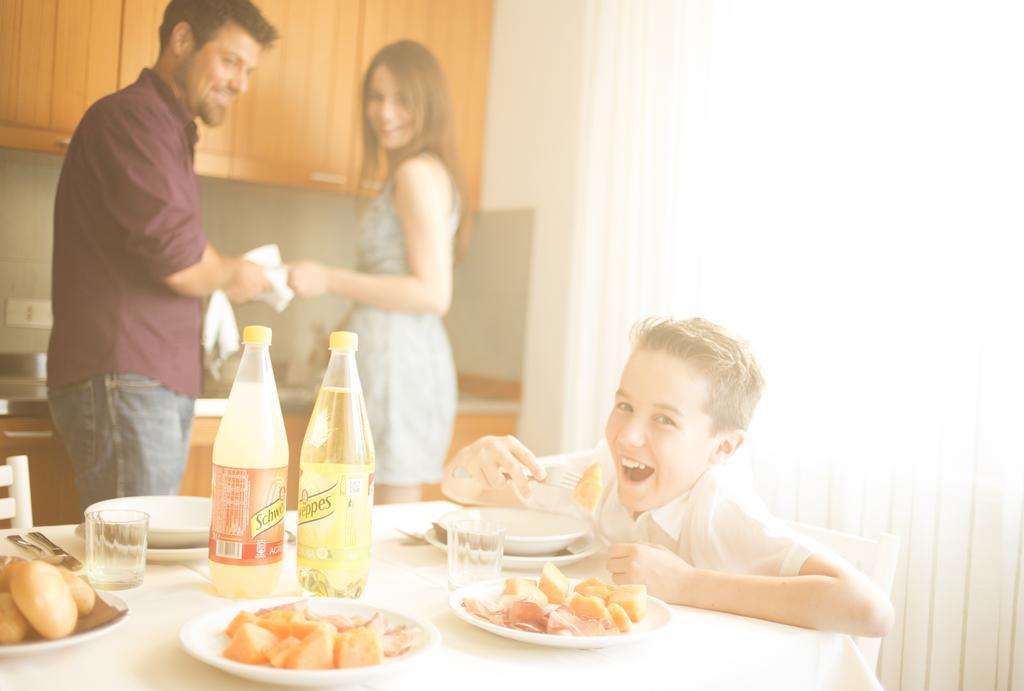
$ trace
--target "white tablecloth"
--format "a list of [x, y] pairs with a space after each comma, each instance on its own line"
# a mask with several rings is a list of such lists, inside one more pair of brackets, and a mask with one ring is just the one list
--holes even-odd
[[[848, 635], [828, 634], [753, 619], [675, 606], [672, 623], [659, 634], [634, 644], [600, 650], [580, 651], [533, 646], [489, 634], [456, 618], [447, 607], [446, 561], [443, 552], [426, 544], [412, 544], [394, 528], [421, 529], [454, 506], [443, 501], [375, 507], [373, 555], [370, 579], [362, 600], [427, 618], [443, 633], [442, 648], [418, 664], [360, 689], [530, 690], [541, 689], [589, 690], [593, 689], [800, 690], [857, 691], [881, 688]], [[148, 565], [143, 586], [117, 593], [130, 607], [129, 619], [108, 635], [78, 645], [16, 659], [0, 657], [0, 689], [6, 691], [71, 689], [178, 690], [217, 689], [247, 691], [264, 686], [236, 678], [190, 657], [178, 643], [178, 628], [195, 616], [233, 603], [214, 595], [204, 561], [187, 565]], [[40, 529], [79, 558], [85, 547], [70, 525]], [[562, 568], [569, 577], [609, 577], [599, 556]], [[298, 594], [294, 570], [294, 545], [287, 551], [279, 595]], [[18, 554], [16, 546], [2, 538], [0, 554]]]

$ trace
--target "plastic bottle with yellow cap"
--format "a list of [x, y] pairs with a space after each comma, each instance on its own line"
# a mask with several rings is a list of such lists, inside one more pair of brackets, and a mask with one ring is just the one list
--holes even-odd
[[284, 521], [288, 460], [288, 447], [283, 419], [269, 353], [272, 329], [261, 326], [247, 326], [243, 332], [244, 349], [213, 447], [213, 468], [211, 488], [212, 506], [209, 557], [211, 579], [218, 595], [233, 598], [261, 598], [272, 594], [279, 582], [284, 542]]
[[356, 598], [363, 594], [369, 571], [374, 468], [375, 464], [374, 448], [355, 359], [359, 339], [353, 332], [335, 331], [330, 336], [330, 358], [301, 449], [298, 510], [299, 514], [297, 560], [298, 580], [304, 591], [311, 595]]

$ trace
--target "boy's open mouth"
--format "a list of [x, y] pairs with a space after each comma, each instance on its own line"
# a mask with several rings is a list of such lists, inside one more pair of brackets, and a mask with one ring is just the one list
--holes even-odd
[[624, 476], [631, 482], [641, 482], [653, 475], [655, 471], [654, 467], [646, 465], [638, 461], [624, 457], [621, 460], [621, 466]]

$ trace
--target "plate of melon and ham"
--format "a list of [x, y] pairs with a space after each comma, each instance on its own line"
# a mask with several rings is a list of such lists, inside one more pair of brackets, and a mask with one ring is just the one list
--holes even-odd
[[544, 566], [539, 579], [509, 578], [472, 584], [455, 590], [449, 597], [449, 604], [456, 616], [466, 622], [491, 633], [518, 641], [544, 646], [581, 649], [602, 648], [631, 643], [657, 633], [671, 622], [672, 612], [664, 602], [648, 595], [644, 585], [613, 585], [595, 578], [569, 580], [551, 563]]
[[179, 639], [186, 652], [199, 660], [236, 676], [265, 683], [296, 687], [339, 687], [362, 684], [407, 667], [440, 647], [441, 635], [434, 625], [418, 617], [366, 603], [337, 598], [318, 598], [307, 600], [286, 597], [248, 601], [201, 615], [187, 622], [180, 630]]

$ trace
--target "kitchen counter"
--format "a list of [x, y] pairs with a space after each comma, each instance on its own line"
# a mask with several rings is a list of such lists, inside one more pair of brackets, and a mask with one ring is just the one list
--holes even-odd
[[[48, 417], [50, 413], [47, 401], [45, 383], [38, 380], [0, 380], [0, 416]], [[517, 415], [519, 408], [519, 400], [499, 399], [463, 394], [459, 398], [457, 413], [461, 415], [508, 414]], [[318, 389], [280, 387], [279, 394], [283, 413], [287, 415], [310, 415]], [[221, 417], [227, 402], [225, 393], [219, 392], [211, 396], [197, 399], [195, 409], [195, 417]]]
[[[514, 400], [491, 399], [470, 395], [460, 395], [456, 414], [463, 415], [505, 414], [517, 415], [519, 410], [519, 402]], [[278, 390], [283, 414], [310, 415], [314, 404], [316, 391], [283, 389]], [[222, 417], [227, 403], [226, 397], [200, 398], [195, 402], [195, 417]]]
[[46, 394], [45, 382], [38, 380], [10, 380], [0, 379], [0, 416], [16, 416], [41, 417], [50, 415]]

